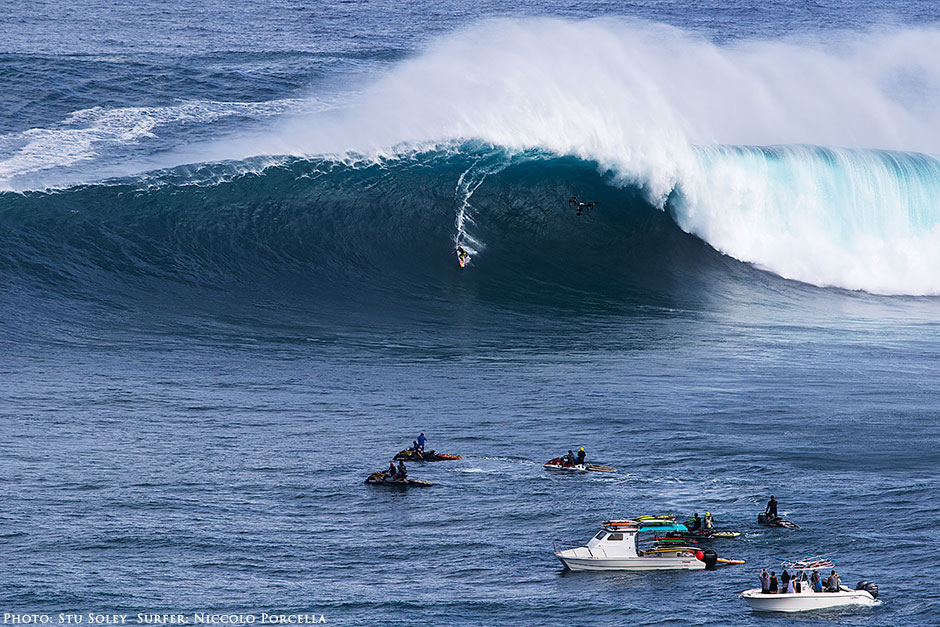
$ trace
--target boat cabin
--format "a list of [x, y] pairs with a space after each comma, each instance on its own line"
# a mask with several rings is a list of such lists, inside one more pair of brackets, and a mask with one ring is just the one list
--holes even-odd
[[612, 520], [602, 522], [602, 529], [585, 545], [589, 549], [602, 549], [607, 555], [635, 556], [643, 554], [640, 548], [643, 542], [656, 542], [670, 532], [689, 532], [685, 525], [674, 523], [640, 523], [630, 520]]

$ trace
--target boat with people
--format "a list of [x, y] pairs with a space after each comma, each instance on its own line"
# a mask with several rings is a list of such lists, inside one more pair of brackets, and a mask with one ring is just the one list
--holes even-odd
[[433, 450], [427, 451], [423, 451], [411, 448], [401, 451], [393, 457], [396, 461], [427, 462], [454, 460], [462, 459], [461, 455], [456, 455], [441, 453], [437, 453]]
[[783, 519], [782, 517], [770, 515], [766, 513], [759, 513], [757, 519], [758, 524], [769, 527], [784, 528], [796, 530], [801, 528], [797, 524], [789, 520]]
[[436, 484], [423, 480], [406, 478], [399, 478], [396, 476], [390, 476], [388, 472], [384, 471], [378, 471], [371, 474], [365, 481], [366, 484], [375, 485], [395, 486], [400, 487], [429, 487]]
[[562, 458], [554, 458], [543, 465], [544, 469], [555, 471], [580, 472], [599, 472], [616, 473], [617, 469], [607, 466], [598, 464], [571, 462]]
[[692, 570], [713, 569], [720, 563], [744, 563], [737, 560], [720, 560], [716, 552], [709, 548], [663, 540], [664, 535], [670, 532], [688, 532], [686, 526], [662, 518], [644, 517], [644, 520], [627, 519], [602, 521], [601, 529], [586, 545], [567, 548], [557, 540], [553, 543], [554, 555], [569, 569], [574, 571], [637, 570]]
[[613, 473], [617, 470], [609, 466], [587, 462], [585, 449], [581, 447], [576, 455], [570, 448], [566, 455], [549, 460], [543, 466], [546, 470], [576, 472], [604, 472]]
[[[871, 606], [877, 603], [878, 585], [866, 580], [859, 581], [854, 590], [841, 584], [834, 569], [835, 560], [822, 556], [811, 556], [801, 560], [782, 560], [782, 568], [792, 571], [792, 592], [786, 591], [772, 592], [764, 590], [764, 586], [747, 590], [738, 595], [754, 610], [768, 612], [801, 612], [847, 606]], [[827, 579], [819, 579], [819, 569], [833, 569]]]

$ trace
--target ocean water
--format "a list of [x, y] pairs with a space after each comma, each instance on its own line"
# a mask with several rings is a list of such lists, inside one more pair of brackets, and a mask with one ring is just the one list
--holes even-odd
[[[0, 37], [0, 607], [5, 625], [24, 613], [128, 614], [153, 613], [300, 614], [338, 625], [938, 625], [940, 478], [940, 12], [932, 2], [480, 2], [170, 2], [146, 5], [130, 2], [6, 2]], [[707, 572], [571, 573], [552, 556], [552, 540], [586, 541], [606, 517], [707, 511], [743, 537], [711, 543], [720, 556], [748, 562]], [[790, 617], [752, 613], [737, 594], [756, 585], [759, 568], [779, 569], [780, 558], [831, 554], [846, 585], [868, 578], [881, 586], [878, 606]], [[461, 461], [410, 465], [410, 475], [437, 483], [429, 489], [387, 489], [362, 483], [421, 432], [432, 449], [463, 455]], [[589, 459], [618, 468], [614, 475], [561, 476], [542, 470], [544, 461], [584, 445]], [[754, 521], [772, 493], [800, 531], [766, 530]], [[473, 253], [468, 268], [459, 269], [451, 252], [458, 243]], [[599, 203], [580, 217], [567, 204], [571, 196]]]

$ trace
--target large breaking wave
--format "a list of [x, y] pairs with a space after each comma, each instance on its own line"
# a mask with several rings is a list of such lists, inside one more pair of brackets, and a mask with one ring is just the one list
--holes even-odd
[[[45, 280], [105, 272], [199, 282], [211, 275], [237, 281], [246, 273], [295, 271], [386, 284], [390, 275], [413, 287], [454, 268], [449, 249], [456, 238], [475, 249], [473, 272], [523, 283], [554, 268], [560, 284], [599, 266], [615, 276], [624, 269], [680, 264], [685, 275], [723, 264], [710, 249], [792, 280], [884, 294], [940, 295], [940, 160], [940, 97], [940, 31], [929, 29], [838, 35], [826, 42], [794, 41], [715, 43], [669, 27], [620, 21], [517, 20], [489, 22], [445, 38], [334, 109], [295, 117], [268, 131], [180, 149], [170, 157], [178, 163], [231, 159], [241, 162], [174, 168], [138, 177], [44, 193], [3, 194], [0, 219], [6, 224], [0, 266], [15, 275], [45, 269]], [[576, 221], [564, 204], [569, 194], [602, 202], [589, 219]], [[700, 238], [707, 246], [685, 240], [679, 229]], [[293, 155], [272, 167], [269, 155]], [[30, 175], [42, 169], [32, 154]]]

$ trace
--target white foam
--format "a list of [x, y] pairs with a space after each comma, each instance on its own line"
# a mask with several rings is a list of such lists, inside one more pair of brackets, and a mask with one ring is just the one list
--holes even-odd
[[154, 136], [161, 127], [172, 124], [208, 124], [227, 117], [244, 116], [258, 119], [299, 110], [308, 105], [306, 100], [286, 99], [261, 103], [193, 101], [165, 107], [135, 107], [115, 108], [95, 107], [74, 112], [58, 124], [49, 128], [34, 128], [24, 131], [0, 136], [0, 188], [14, 188], [16, 178], [44, 171], [67, 167], [92, 160], [107, 151], [133, 144]]

